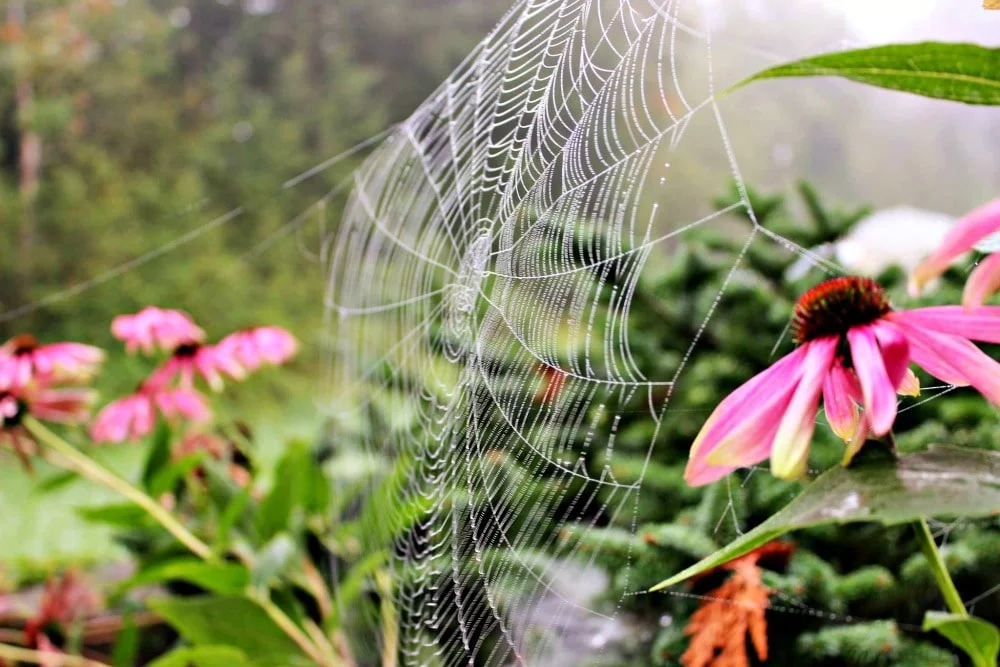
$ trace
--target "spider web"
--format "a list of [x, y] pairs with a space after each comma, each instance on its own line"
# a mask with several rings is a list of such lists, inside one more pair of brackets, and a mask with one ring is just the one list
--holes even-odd
[[[376, 461], [391, 461], [395, 471], [372, 493], [381, 506], [369, 519], [371, 534], [390, 537], [391, 611], [398, 619], [398, 652], [405, 664], [548, 664], [560, 634], [591, 621], [614, 621], [615, 609], [592, 609], [583, 590], [604, 548], [568, 539], [569, 531], [611, 523], [635, 527], [641, 482], [620, 482], [613, 472], [619, 423], [629, 411], [644, 410], [655, 427], [648, 438], [647, 464], [685, 368], [730, 279], [702, 312], [680, 361], [670, 370], [643, 368], [633, 355], [628, 324], [631, 300], [650, 252], [741, 208], [754, 224], [728, 274], [732, 277], [749, 245], [760, 238], [806, 255], [806, 251], [756, 224], [714, 95], [711, 34], [681, 2], [548, 0], [519, 2], [436, 92], [386, 138], [356, 173], [350, 200], [327, 250], [331, 268], [326, 308], [330, 319], [327, 411], [336, 421], [391, 400], [400, 423], [359, 434], [360, 445]], [[741, 202], [703, 218], [685, 219], [674, 211], [665, 189], [672, 177], [671, 158], [696, 118], [716, 125], [716, 141], [740, 186]], [[674, 56], [681, 48], [704, 58], [682, 62]], [[603, 638], [594, 636], [587, 645], [599, 655]], [[373, 536], [366, 548], [383, 548]]]

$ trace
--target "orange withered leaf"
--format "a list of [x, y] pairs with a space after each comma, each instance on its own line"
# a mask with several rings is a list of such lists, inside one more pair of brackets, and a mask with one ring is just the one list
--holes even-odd
[[691, 640], [680, 661], [686, 667], [751, 667], [747, 645], [748, 637], [759, 660], [766, 661], [768, 654], [766, 614], [770, 591], [762, 582], [759, 561], [763, 558], [777, 557], [786, 560], [792, 548], [788, 543], [774, 542], [765, 545], [716, 569], [727, 570], [732, 573], [725, 582], [705, 596], [698, 610], [694, 613], [685, 629]]

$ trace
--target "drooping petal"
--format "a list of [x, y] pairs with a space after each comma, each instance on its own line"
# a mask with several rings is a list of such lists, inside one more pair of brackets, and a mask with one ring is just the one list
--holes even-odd
[[981, 342], [1000, 344], [1000, 306], [981, 306], [973, 308], [967, 308], [960, 306], [937, 306], [904, 311], [895, 311], [886, 316], [886, 320], [906, 322], [922, 328]]
[[794, 384], [801, 375], [801, 367], [805, 354], [805, 349], [800, 347], [735, 389], [716, 407], [706, 421], [691, 447], [690, 458], [714, 448], [722, 438], [736, 426], [746, 419], [746, 414], [762, 396], [773, 395], [783, 385]]
[[[914, 355], [915, 361], [933, 375], [952, 384], [967, 384], [975, 388], [996, 406], [1000, 407], [1000, 364], [982, 351], [967, 339], [936, 332], [906, 323], [897, 323], [916, 348], [918, 344], [928, 353], [925, 358], [919, 359]], [[933, 361], [929, 367], [923, 363], [928, 357]], [[940, 376], [937, 371], [944, 371]], [[956, 378], [961, 382], [954, 382]]]
[[1000, 197], [975, 209], [958, 221], [945, 237], [940, 247], [919, 265], [911, 275], [909, 286], [910, 294], [917, 297], [925, 284], [943, 273], [958, 258], [973, 248], [978, 241], [1000, 229]]
[[719, 470], [706, 470], [717, 467], [709, 464], [706, 458], [724, 439], [759, 413], [768, 409], [777, 396], [794, 388], [802, 372], [802, 363], [805, 356], [805, 347], [800, 347], [746, 382], [731, 393], [716, 407], [702, 428], [692, 445], [685, 473], [685, 479], [692, 485], [704, 484], [723, 476], [736, 467]]
[[793, 383], [790, 389], [783, 391], [767, 402], [766, 407], [757, 411], [726, 438], [694, 465], [689, 465], [685, 479], [692, 486], [698, 486], [714, 482], [737, 469], [754, 465], [768, 459], [780, 420], [786, 410], [795, 386]]
[[823, 388], [823, 403], [827, 420], [836, 435], [846, 442], [850, 440], [857, 428], [860, 417], [860, 409], [852, 398], [852, 384], [858, 384], [856, 380], [848, 369], [844, 367], [839, 359], [832, 366], [824, 381]]
[[921, 393], [921, 389], [919, 380], [912, 370], [908, 368], [905, 376], [902, 382], [897, 388], [897, 393], [903, 396], [914, 397], [918, 397]]
[[717, 446], [707, 453], [705, 459], [709, 465], [731, 470], [756, 464], [770, 456], [774, 436], [794, 393], [797, 383], [793, 383], [787, 387], [780, 390], [760, 404], [741, 424], [720, 441]]
[[890, 323], [900, 329], [907, 337], [910, 343], [912, 361], [933, 376], [953, 386], [969, 386], [969, 380], [947, 360], [941, 357], [938, 350], [936, 350], [928, 337], [910, 334], [915, 329], [922, 329], [925, 333], [929, 331], [907, 321], [895, 319], [890, 319]]
[[803, 373], [776, 432], [771, 453], [771, 470], [775, 476], [788, 479], [799, 477], [805, 473], [807, 468], [809, 447], [814, 430], [819, 401], [825, 379], [834, 360], [839, 337], [831, 336], [813, 340], [802, 347], [808, 351], [803, 364]]
[[873, 327], [869, 325], [850, 328], [847, 335], [852, 357], [853, 365], [861, 386], [867, 417], [874, 433], [880, 436], [888, 432], [894, 422], [897, 410], [896, 387], [889, 378]]
[[967, 308], [974, 308], [981, 305], [993, 293], [1000, 289], [1000, 252], [995, 252], [983, 259], [970, 274], [963, 291], [963, 305]]
[[899, 330], [884, 322], [877, 321], [870, 325], [877, 340], [887, 374], [894, 390], [898, 389], [906, 377], [910, 361], [910, 346], [908, 340]]
[[870, 434], [870, 426], [866, 418], [862, 418], [859, 422], [855, 431], [852, 435], [850, 439], [846, 441], [846, 447], [842, 462], [842, 466], [848, 466], [866, 442]]

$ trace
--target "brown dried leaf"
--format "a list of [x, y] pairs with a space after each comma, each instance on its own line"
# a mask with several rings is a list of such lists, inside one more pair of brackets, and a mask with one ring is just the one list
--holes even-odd
[[770, 591], [762, 582], [759, 561], [767, 556], [787, 559], [792, 547], [786, 543], [774, 542], [763, 546], [718, 568], [731, 571], [731, 576], [720, 586], [705, 596], [699, 608], [692, 616], [684, 632], [692, 639], [680, 662], [686, 667], [750, 667], [750, 659], [747, 648], [748, 635], [758, 658], [763, 661], [768, 657], [766, 614]]

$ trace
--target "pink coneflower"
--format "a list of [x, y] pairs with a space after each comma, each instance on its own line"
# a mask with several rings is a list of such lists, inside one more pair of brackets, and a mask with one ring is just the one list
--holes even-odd
[[130, 353], [140, 348], [147, 354], [152, 354], [157, 347], [169, 352], [183, 345], [201, 342], [205, 335], [203, 330], [195, 324], [188, 315], [178, 310], [162, 309], [150, 305], [136, 314], [118, 316], [113, 320], [111, 328], [114, 336], [126, 343], [126, 348]]
[[226, 352], [248, 371], [257, 370], [262, 364], [279, 365], [285, 363], [296, 354], [298, 346], [296, 339], [286, 330], [279, 327], [269, 326], [252, 328], [236, 332], [225, 337], [218, 343], [217, 348]]
[[[991, 234], [1000, 232], [1000, 197], [970, 212], [960, 220], [945, 237], [939, 249], [920, 264], [911, 275], [910, 284], [911, 295], [917, 296], [927, 282], [941, 275], [959, 257], [973, 249], [975, 245]], [[1000, 288], [1000, 252], [994, 252], [980, 262], [968, 278], [963, 294], [963, 304], [967, 307], [981, 306], [988, 296]]]
[[892, 309], [882, 287], [868, 278], [844, 277], [823, 282], [802, 296], [795, 308], [793, 327], [797, 349], [735, 390], [713, 411], [692, 446], [684, 479], [693, 486], [710, 483], [741, 467], [751, 466], [770, 457], [772, 473], [785, 479], [804, 475], [820, 399], [825, 403], [827, 418], [835, 432], [848, 443], [848, 461], [870, 435], [883, 436], [891, 430], [897, 411], [896, 392], [914, 394], [920, 389], [908, 365], [912, 361], [937, 378], [954, 385], [970, 385], [1000, 407], [1000, 365], [969, 341], [1000, 343], [1000, 307], [965, 308], [951, 305], [898, 312]]
[[200, 377], [215, 391], [220, 391], [223, 385], [222, 375], [238, 380], [243, 380], [246, 376], [246, 370], [236, 359], [231, 349], [223, 348], [218, 345], [196, 344], [184, 344], [177, 348], [169, 359], [151, 374], [149, 382], [163, 387], [178, 379], [182, 387], [192, 388], [196, 377]]
[[29, 415], [43, 421], [65, 424], [77, 424], [86, 421], [95, 396], [94, 390], [82, 388], [55, 388], [34, 385], [19, 389], [0, 390], [0, 444], [9, 443], [26, 467], [30, 469], [29, 455], [35, 452], [36, 446], [34, 440], [22, 423], [25, 417]]
[[91, 438], [96, 442], [120, 442], [136, 440], [148, 435], [155, 425], [157, 409], [167, 420], [179, 417], [192, 422], [204, 422], [211, 418], [211, 411], [201, 394], [192, 388], [166, 388], [146, 381], [136, 393], [114, 401], [101, 410], [91, 428]]
[[103, 605], [103, 600], [98, 592], [70, 570], [57, 580], [50, 579], [46, 584], [38, 612], [25, 623], [24, 632], [26, 644], [44, 654], [52, 654], [52, 661], [42, 661], [42, 667], [56, 667], [65, 663], [62, 650], [53, 643], [47, 634], [56, 628], [62, 637], [71, 636], [71, 626], [99, 611]]
[[7, 341], [0, 349], [0, 390], [25, 387], [34, 382], [50, 382], [74, 379], [79, 380], [86, 379], [93, 375], [104, 358], [104, 353], [100, 348], [73, 342], [64, 342], [42, 345], [31, 335], [21, 335]]

